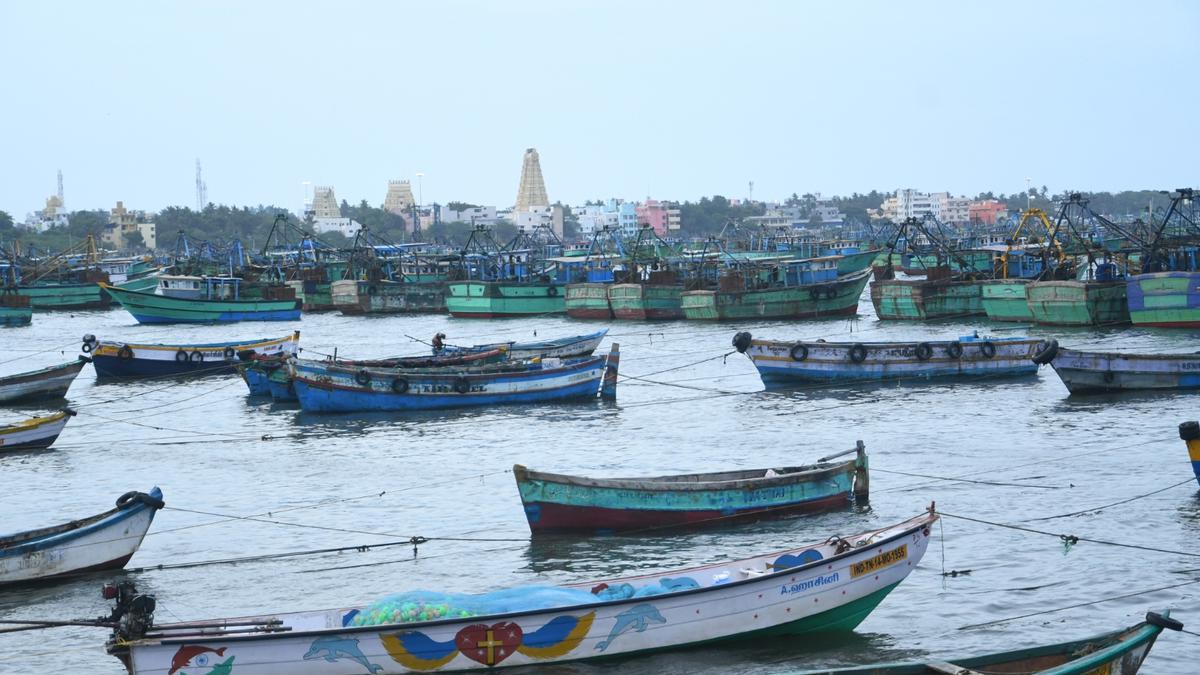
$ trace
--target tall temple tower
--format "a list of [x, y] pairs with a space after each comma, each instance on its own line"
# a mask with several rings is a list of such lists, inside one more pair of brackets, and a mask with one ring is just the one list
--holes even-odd
[[315, 219], [325, 219], [340, 218], [341, 214], [340, 207], [336, 199], [333, 187], [329, 186], [318, 186], [314, 188], [313, 203], [312, 207]]
[[520, 185], [514, 210], [518, 212], [548, 207], [550, 203], [547, 194], [540, 165], [539, 156], [535, 148], [528, 148], [524, 154]]
[[384, 209], [396, 215], [409, 216], [411, 208], [415, 203], [410, 181], [406, 180], [389, 180], [387, 191], [383, 205]]

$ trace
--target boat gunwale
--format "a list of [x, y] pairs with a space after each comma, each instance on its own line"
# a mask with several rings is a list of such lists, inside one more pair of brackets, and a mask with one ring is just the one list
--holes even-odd
[[33, 371], [18, 373], [10, 375], [0, 376], [0, 387], [12, 384], [20, 384], [24, 382], [23, 378], [34, 377], [54, 373], [61, 370], [65, 372], [74, 367], [76, 367], [81, 370], [83, 366], [92, 361], [90, 357], [80, 355], [75, 360], [56, 365], [46, 367]]
[[[37, 529], [13, 533], [0, 537], [0, 558], [10, 557], [55, 546], [118, 524], [153, 507], [139, 501], [125, 508], [115, 507], [101, 513], [81, 519]], [[161, 500], [162, 492], [158, 486], [154, 486], [147, 494]], [[35, 536], [27, 535], [42, 533]]]
[[[777, 487], [815, 481], [827, 476], [853, 472], [857, 467], [857, 458], [843, 462], [833, 463], [818, 463], [793, 467], [771, 468], [779, 473], [790, 468], [795, 470], [773, 476], [765, 476], [766, 468], [737, 471], [712, 472], [644, 477], [596, 478], [536, 471], [519, 464], [513, 466], [512, 472], [517, 483], [537, 481], [592, 488], [632, 490], [643, 492], [684, 492]], [[724, 480], [706, 480], [687, 481], [682, 479], [759, 472], [759, 476]], [[676, 481], [666, 480], [671, 478], [680, 479]]]

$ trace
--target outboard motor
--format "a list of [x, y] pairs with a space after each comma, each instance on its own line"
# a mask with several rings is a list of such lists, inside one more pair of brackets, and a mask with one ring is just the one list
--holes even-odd
[[114, 624], [113, 634], [114, 638], [129, 641], [143, 638], [153, 623], [153, 613], [156, 607], [155, 597], [151, 595], [139, 594], [133, 582], [122, 581], [115, 584], [111, 583], [105, 585], [102, 590], [102, 595], [105, 599], [114, 600], [114, 607], [109, 617], [100, 617], [99, 621]]

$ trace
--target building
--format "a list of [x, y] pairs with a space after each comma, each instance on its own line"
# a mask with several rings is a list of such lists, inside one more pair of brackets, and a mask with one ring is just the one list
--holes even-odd
[[316, 219], [336, 219], [341, 218], [341, 214], [340, 207], [336, 198], [333, 187], [329, 186], [319, 186], [314, 188], [312, 207], [313, 217]]
[[564, 213], [561, 206], [553, 205], [528, 209], [523, 211], [513, 210], [512, 215], [514, 224], [521, 230], [532, 231], [539, 228], [549, 228], [561, 239], [564, 235], [563, 223], [564, 219]]
[[126, 248], [129, 239], [135, 232], [140, 235], [145, 248], [153, 249], [157, 247], [155, 223], [147, 222], [146, 214], [142, 212], [131, 211], [125, 208], [122, 201], [118, 201], [110, 211], [109, 222], [101, 235], [101, 241], [104, 245], [119, 250]]
[[635, 214], [637, 222], [640, 227], [651, 227], [658, 236], [666, 236], [668, 229], [668, 207], [656, 200], [647, 198], [647, 200], [635, 206]]
[[968, 222], [992, 225], [1008, 217], [1008, 211], [1005, 203], [994, 199], [986, 199], [988, 200], [974, 201], [969, 203], [968, 210]]
[[518, 212], [532, 209], [538, 207], [545, 207], [550, 205], [540, 165], [540, 158], [535, 148], [528, 148], [524, 155], [519, 188], [514, 210]]
[[410, 182], [406, 180], [389, 180], [387, 192], [383, 204], [384, 209], [394, 214], [406, 217], [410, 216], [412, 208], [415, 204]]
[[896, 222], [900, 222], [908, 218], [921, 218], [929, 214], [943, 223], [952, 224], [967, 223], [970, 219], [969, 213], [970, 199], [963, 197], [953, 197], [949, 192], [922, 193], [912, 189], [898, 189], [893, 196], [886, 199], [881, 208], [882, 216]]
[[676, 208], [667, 208], [667, 231], [676, 231], [680, 230], [682, 226], [681, 213], [680, 209]]
[[458, 222], [471, 223], [479, 225], [495, 225], [501, 218], [495, 206], [485, 206], [471, 207], [455, 210], [445, 206], [439, 206], [439, 221], [445, 223]]
[[624, 236], [636, 236], [639, 226], [637, 207], [634, 203], [609, 198], [603, 205], [588, 205], [572, 210], [576, 213], [580, 228], [580, 234], [589, 237], [607, 227], [611, 231], [615, 231]]
[[356, 236], [358, 232], [362, 227], [360, 223], [348, 217], [340, 217], [336, 218], [314, 218], [312, 225], [314, 234], [318, 234], [332, 232], [337, 232], [348, 238], [352, 238]]
[[44, 209], [27, 214], [25, 222], [26, 226], [39, 232], [54, 227], [66, 227], [69, 223], [69, 218], [60, 195], [52, 195], [46, 198]]

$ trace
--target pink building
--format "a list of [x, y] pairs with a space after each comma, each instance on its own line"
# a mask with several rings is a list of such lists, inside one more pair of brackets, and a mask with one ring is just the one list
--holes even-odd
[[659, 202], [648, 198], [645, 202], [638, 204], [635, 209], [637, 220], [640, 226], [649, 226], [661, 237], [667, 235], [669, 225], [668, 216], [669, 209]]
[[969, 205], [968, 210], [969, 218], [970, 222], [974, 222], [992, 225], [1007, 216], [1007, 206], [1002, 202], [992, 199], [973, 202]]

